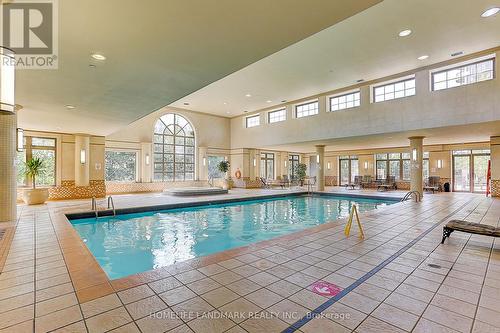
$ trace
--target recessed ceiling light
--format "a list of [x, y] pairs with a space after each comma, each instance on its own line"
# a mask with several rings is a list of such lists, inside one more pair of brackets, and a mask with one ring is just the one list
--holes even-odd
[[76, 108], [75, 106], [71, 105], [67, 104], [69, 105], [65, 105], [65, 108], [69, 110], [72, 110]]
[[96, 65], [92, 64], [89, 64], [89, 67], [92, 68], [96, 68]]
[[251, 97], [253, 95], [249, 94], [244, 95], [247, 97]]
[[464, 54], [464, 52], [462, 51], [457, 51], [459, 52], [452, 53], [451, 56], [454, 57], [459, 56]]
[[424, 60], [430, 57], [427, 55], [423, 55], [417, 58], [419, 60]]
[[229, 114], [232, 112], [228, 111], [225, 113]]
[[495, 15], [500, 12], [500, 7], [493, 7], [485, 11], [481, 14], [481, 17], [486, 18]]
[[104, 55], [97, 53], [95, 53], [91, 55], [93, 59], [97, 60], [102, 61], [106, 60], [106, 57]]
[[404, 37], [409, 36], [412, 32], [411, 30], [407, 29], [406, 30], [400, 31], [399, 34], [400, 37]]
[[265, 101], [268, 103], [272, 103], [272, 101], [270, 100]]
[[227, 102], [223, 102], [224, 105], [227, 105]]

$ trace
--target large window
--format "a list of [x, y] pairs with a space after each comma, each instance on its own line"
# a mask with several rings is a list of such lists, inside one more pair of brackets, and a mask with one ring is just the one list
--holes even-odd
[[295, 154], [290, 154], [288, 164], [289, 162], [289, 171], [290, 179], [296, 179], [297, 177], [297, 169], [300, 162], [300, 156]]
[[422, 167], [423, 173], [423, 177], [424, 181], [427, 180], [430, 175], [429, 157], [429, 152], [424, 152], [423, 155], [423, 169]]
[[313, 101], [315, 102], [310, 102], [298, 105], [296, 105], [296, 118], [300, 118], [318, 114], [319, 112], [319, 105], [318, 101]]
[[489, 59], [474, 63], [432, 73], [432, 90], [436, 91], [475, 83], [483, 81], [494, 79], [494, 59]]
[[355, 92], [342, 95], [333, 97], [330, 98], [330, 111], [336, 111], [360, 106], [360, 92], [358, 91], [359, 92]]
[[256, 115], [254, 116], [250, 116], [246, 118], [246, 127], [248, 128], [255, 127], [260, 125], [260, 115]]
[[280, 110], [272, 111], [268, 113], [268, 122], [271, 123], [279, 122], [287, 120], [286, 119], [286, 109], [282, 109]]
[[25, 176], [23, 172], [25, 162], [33, 158], [40, 158], [43, 162], [44, 168], [42, 174], [36, 177], [36, 186], [56, 186], [56, 139], [52, 138], [34, 137], [26, 136], [24, 139], [24, 152], [18, 152], [15, 163], [18, 171], [17, 181], [19, 186], [32, 186], [32, 181]]
[[117, 151], [105, 151], [105, 181], [128, 182], [132, 182], [136, 181], [137, 169], [136, 170], [137, 160], [137, 152]]
[[411, 166], [410, 157], [410, 153], [390, 153], [388, 154], [376, 154], [376, 177], [379, 181], [387, 178], [387, 176], [393, 176], [397, 180], [410, 181], [410, 172]]
[[274, 179], [274, 154], [272, 153], [261, 153], [260, 170], [260, 177], [268, 179]]
[[195, 146], [195, 137], [193, 128], [185, 118], [176, 114], [166, 114], [156, 122], [154, 132], [154, 181], [185, 181], [194, 180]]
[[397, 82], [383, 85], [379, 86], [373, 88], [374, 102], [381, 102], [401, 98], [415, 95], [416, 92], [415, 87], [415, 77], [410, 79], [404, 80]]
[[208, 160], [208, 179], [224, 178], [225, 175], [220, 171], [219, 172], [218, 165], [219, 163], [225, 160], [224, 157], [220, 156], [208, 156], [207, 160]]

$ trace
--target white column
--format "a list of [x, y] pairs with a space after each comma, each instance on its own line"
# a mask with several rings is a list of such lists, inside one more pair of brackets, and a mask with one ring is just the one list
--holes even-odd
[[324, 157], [325, 145], [316, 145], [316, 153], [315, 162], [317, 163], [316, 174], [316, 189], [319, 191], [324, 191], [325, 187], [324, 165]]
[[16, 178], [16, 169], [14, 163], [16, 155], [16, 138], [17, 116], [16, 114], [4, 114], [0, 112], [0, 222], [14, 222], [16, 218], [17, 185]]
[[422, 171], [423, 165], [423, 136], [415, 136], [413, 137], [409, 137], [410, 143], [410, 153], [411, 165], [410, 174], [411, 178], [410, 183], [410, 191], [416, 191], [423, 195], [423, 175]]
[[75, 135], [75, 186], [89, 186], [89, 179], [90, 171], [89, 167], [90, 153], [90, 137], [87, 135]]

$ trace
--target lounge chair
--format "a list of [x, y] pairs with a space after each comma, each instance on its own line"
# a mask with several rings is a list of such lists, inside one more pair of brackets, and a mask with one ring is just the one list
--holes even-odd
[[377, 190], [384, 191], [386, 191], [390, 189], [397, 189], [395, 178], [394, 176], [387, 176], [386, 180], [384, 182], [377, 185]]
[[371, 187], [373, 183], [372, 176], [370, 175], [367, 175], [363, 176], [363, 179], [361, 183], [361, 188], [367, 188]]
[[344, 186], [346, 186], [346, 189], [350, 189], [349, 188], [354, 190], [357, 185], [361, 190], [362, 186], [362, 177], [360, 176], [355, 176], [354, 178], [354, 182], [350, 182]]
[[426, 191], [432, 191], [433, 194], [436, 191], [441, 191], [440, 177], [438, 176], [430, 176], [425, 183], [424, 188], [422, 188]]
[[474, 234], [491, 236], [496, 237], [500, 237], [500, 228], [489, 225], [482, 224], [469, 222], [462, 220], [450, 220], [443, 228], [443, 235], [441, 244], [444, 244], [445, 239], [449, 237], [453, 231], [459, 231]]
[[260, 177], [261, 185], [262, 183], [262, 188], [264, 188], [269, 189], [271, 186], [272, 185], [268, 183], [267, 179], [266, 179], [262, 177]]

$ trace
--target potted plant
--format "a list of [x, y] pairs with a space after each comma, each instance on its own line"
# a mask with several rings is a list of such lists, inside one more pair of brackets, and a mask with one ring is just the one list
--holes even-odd
[[219, 162], [217, 166], [218, 170], [222, 173], [224, 173], [223, 189], [226, 190], [230, 189], [229, 188], [229, 184], [228, 173], [230, 166], [230, 165], [229, 161], [224, 161], [226, 160]]
[[31, 179], [33, 188], [29, 189], [24, 189], [22, 196], [25, 203], [29, 205], [43, 204], [48, 199], [49, 193], [47, 188], [37, 189], [36, 186], [36, 178], [44, 173], [45, 167], [43, 160], [35, 157], [25, 162], [23, 171], [26, 176]]
[[303, 163], [299, 163], [296, 168], [296, 175], [300, 183], [300, 186], [303, 186], [305, 178], [306, 178], [306, 172], [307, 168], [306, 164]]

